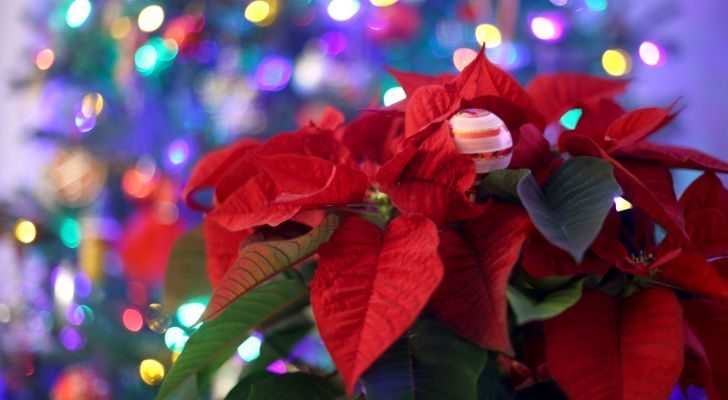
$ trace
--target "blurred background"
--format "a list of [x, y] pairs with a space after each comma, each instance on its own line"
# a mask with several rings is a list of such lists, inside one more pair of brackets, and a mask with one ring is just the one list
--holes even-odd
[[[384, 67], [427, 73], [458, 72], [485, 41], [489, 58], [525, 83], [538, 72], [577, 71], [634, 80], [622, 103], [628, 106], [667, 106], [679, 98], [687, 107], [675, 122], [655, 136], [655, 140], [697, 148], [724, 159], [728, 158], [728, 51], [728, 1], [659, 0], [36, 0], [2, 0], [0, 15], [0, 364], [0, 399], [149, 399], [188, 337], [207, 299], [193, 299], [170, 316], [160, 312], [160, 286], [174, 239], [201, 219], [178, 200], [180, 190], [196, 159], [206, 152], [244, 137], [264, 137], [317, 118], [326, 105], [332, 104], [350, 117], [363, 108], [393, 104], [405, 96]], [[242, 366], [257, 359], [262, 339], [252, 335], [238, 350], [238, 354], [212, 380], [210, 398], [223, 398]], [[315, 343], [302, 351], [330, 365], [323, 350]], [[676, 190], [681, 191], [695, 175], [676, 170]], [[270, 371], [286, 371], [286, 360], [272, 360]], [[560, 121], [567, 128], [579, 117], [568, 113]]]

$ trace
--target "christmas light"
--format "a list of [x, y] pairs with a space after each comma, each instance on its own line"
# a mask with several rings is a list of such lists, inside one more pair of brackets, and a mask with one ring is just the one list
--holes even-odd
[[475, 59], [478, 53], [472, 49], [468, 48], [460, 48], [455, 50], [453, 54], [453, 63], [458, 70], [458, 71], [462, 71], [471, 62]]
[[279, 374], [283, 374], [287, 373], [288, 369], [286, 363], [282, 360], [279, 359], [270, 364], [266, 369], [268, 371], [272, 373]]
[[399, 0], [370, 0], [370, 3], [375, 6], [378, 7], [384, 7], [389, 6], [394, 4]]
[[73, 301], [75, 290], [75, 283], [72, 272], [65, 266], [61, 265], [56, 268], [52, 273], [53, 281], [54, 299], [59, 308], [63, 310]]
[[61, 224], [60, 228], [59, 233], [60, 238], [63, 244], [70, 248], [76, 248], [80, 244], [81, 238], [81, 230], [80, 226], [76, 220], [72, 218], [66, 218]]
[[606, 10], [607, 6], [607, 0], [585, 0], [584, 2], [586, 6], [590, 9], [594, 11], [601, 12]]
[[265, 21], [269, 16], [271, 12], [270, 4], [266, 1], [262, 0], [255, 0], [248, 4], [244, 12], [244, 17], [249, 21], [256, 24], [259, 24]]
[[151, 74], [154, 70], [157, 62], [158, 55], [156, 50], [153, 46], [149, 44], [145, 44], [138, 48], [136, 52], [134, 57], [136, 68], [142, 75], [147, 75]]
[[18, 241], [25, 244], [29, 244], [33, 242], [36, 238], [37, 234], [37, 230], [34, 224], [30, 220], [21, 219], [16, 223], [15, 228], [15, 236]]
[[398, 103], [406, 98], [406, 94], [404, 90], [401, 86], [396, 86], [391, 88], [386, 91], [383, 96], [383, 102], [385, 106], [389, 106]]
[[290, 61], [282, 56], [269, 56], [262, 60], [255, 73], [255, 78], [258, 88], [265, 91], [279, 91], [285, 88], [291, 78], [292, 72], [292, 66]]
[[110, 27], [110, 33], [113, 38], [118, 40], [123, 38], [127, 36], [131, 29], [131, 20], [127, 17], [119, 17], [113, 21]]
[[182, 329], [178, 327], [170, 327], [166, 332], [164, 338], [166, 346], [171, 350], [175, 352], [181, 352], [190, 336]]
[[624, 50], [618, 49], [611, 49], [604, 52], [602, 56], [602, 66], [607, 73], [613, 76], [621, 76], [627, 74], [631, 68], [631, 61], [629, 55]]
[[198, 302], [192, 302], [186, 303], [179, 307], [176, 314], [177, 318], [181, 324], [185, 327], [191, 327], [198, 322], [204, 311], [206, 306], [204, 303]]
[[167, 154], [169, 161], [175, 166], [179, 166], [184, 164], [188, 161], [190, 153], [190, 147], [187, 141], [183, 139], [177, 139], [171, 143], [168, 149]]
[[83, 115], [88, 118], [99, 115], [103, 109], [104, 105], [104, 100], [101, 94], [93, 92], [95, 93], [89, 93], [85, 95], [82, 101], [81, 110]]
[[563, 24], [554, 14], [544, 15], [538, 16], [532, 19], [530, 25], [533, 35], [537, 38], [544, 41], [556, 41], [562, 38], [564, 27], [563, 29]]
[[337, 21], [345, 21], [350, 19], [357, 14], [360, 8], [360, 4], [358, 0], [332, 0], [329, 4], [327, 8], [328, 13], [331, 18]]
[[140, 363], [139, 368], [139, 373], [141, 378], [144, 383], [150, 386], [155, 386], [160, 384], [165, 374], [165, 369], [163, 365], [158, 361], [153, 359], [145, 359]]
[[260, 350], [263, 340], [261, 334], [255, 333], [247, 339], [238, 347], [237, 352], [242, 359], [247, 362], [251, 362], [258, 358], [260, 354]]
[[140, 30], [144, 32], [152, 32], [156, 30], [163, 24], [165, 16], [164, 9], [158, 5], [151, 5], [144, 8], [139, 14], [137, 22]]
[[500, 30], [495, 26], [491, 24], [481, 24], [476, 27], [475, 33], [476, 39], [480, 45], [485, 44], [487, 48], [494, 48], [500, 46], [502, 42], [502, 36]]
[[47, 48], [40, 51], [36, 54], [35, 62], [37, 68], [44, 71], [49, 69], [54, 63], [55, 55], [52, 49], [47, 49]]
[[622, 197], [619, 196], [614, 198], [615, 208], [617, 212], [625, 211], [633, 208], [632, 204], [628, 201]]
[[649, 41], [645, 41], [640, 44], [639, 50], [639, 55], [644, 64], [651, 66], [660, 66], [664, 63], [663, 50], [656, 44]]
[[142, 329], [144, 322], [142, 314], [137, 310], [133, 308], [128, 308], [123, 311], [122, 318], [122, 323], [126, 329], [132, 332], [138, 332]]
[[66, 13], [66, 22], [69, 27], [73, 28], [77, 28], [84, 24], [91, 12], [92, 8], [91, 3], [87, 0], [75, 0], [69, 7]]
[[75, 329], [67, 326], [62, 328], [59, 334], [62, 345], [69, 351], [75, 352], [83, 348], [85, 344], [85, 340], [81, 333]]
[[567, 129], [572, 130], [577, 126], [578, 122], [582, 115], [583, 111], [577, 108], [578, 109], [573, 109], [566, 112], [560, 119], [560, 124]]

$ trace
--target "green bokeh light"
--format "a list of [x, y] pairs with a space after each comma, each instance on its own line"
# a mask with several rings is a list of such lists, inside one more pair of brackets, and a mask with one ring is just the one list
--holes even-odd
[[59, 235], [61, 240], [64, 245], [70, 248], [77, 248], [81, 241], [81, 229], [79, 223], [75, 219], [71, 218], [66, 218], [61, 224], [59, 231]]
[[582, 109], [573, 109], [568, 111], [561, 117], [560, 121], [561, 125], [570, 130], [574, 130], [579, 121], [583, 113]]

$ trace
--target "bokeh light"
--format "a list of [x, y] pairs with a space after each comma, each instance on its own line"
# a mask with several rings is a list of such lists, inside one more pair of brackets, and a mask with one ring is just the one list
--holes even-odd
[[140, 364], [139, 369], [139, 373], [141, 378], [144, 383], [150, 386], [155, 386], [161, 383], [164, 377], [165, 373], [165, 369], [163, 365], [158, 361], [153, 359], [144, 359]]
[[346, 21], [350, 19], [356, 15], [360, 9], [360, 2], [357, 0], [332, 0], [329, 4], [327, 8], [327, 12], [331, 18], [337, 21]]
[[172, 320], [171, 316], [165, 312], [161, 304], [155, 303], [150, 304], [145, 314], [145, 321], [149, 329], [156, 333], [160, 334], [165, 333], [170, 326], [171, 326]]
[[73, 300], [75, 291], [75, 281], [72, 272], [65, 266], [62, 265], [55, 268], [52, 273], [52, 282], [54, 293], [54, 299], [57, 305], [61, 307], [62, 309], [70, 305]]
[[238, 355], [246, 362], [252, 362], [260, 356], [260, 351], [263, 340], [263, 336], [258, 333], [254, 333], [239, 346], [237, 350]]
[[269, 372], [277, 374], [284, 374], [288, 372], [288, 368], [285, 362], [284, 361], [279, 359], [267, 366], [266, 370]]
[[180, 306], [177, 311], [176, 315], [179, 322], [185, 327], [191, 327], [197, 323], [199, 319], [202, 315], [206, 307], [205, 303], [195, 301], [191, 301]]
[[576, 108], [577, 109], [572, 109], [563, 114], [559, 121], [562, 126], [567, 129], [572, 130], [576, 127], [583, 113], [582, 109]]
[[72, 218], [66, 218], [61, 223], [59, 231], [59, 235], [61, 240], [64, 245], [70, 248], [77, 248], [81, 241], [81, 228], [79, 222]]
[[66, 13], [66, 22], [69, 27], [73, 28], [77, 28], [84, 24], [91, 12], [92, 6], [89, 0], [74, 0], [70, 5]]
[[606, 10], [608, 2], [608, 0], [584, 0], [585, 5], [590, 9], [594, 11], [601, 12]]
[[556, 14], [542, 14], [531, 19], [530, 27], [534, 36], [539, 39], [545, 41], [558, 41], [563, 37], [564, 25], [561, 19], [556, 16]]
[[664, 50], [660, 46], [653, 42], [649, 41], [645, 41], [640, 44], [639, 50], [639, 55], [644, 64], [651, 66], [660, 66], [664, 64]]
[[615, 208], [617, 212], [625, 211], [631, 209], [633, 207], [631, 203], [622, 197], [620, 196], [614, 198]]
[[164, 10], [161, 6], [157, 5], [151, 5], [144, 8], [139, 14], [137, 22], [140, 30], [144, 32], [152, 32], [158, 29], [163, 24], [165, 16]]
[[189, 338], [189, 336], [182, 328], [174, 326], [170, 328], [166, 331], [164, 336], [165, 344], [169, 349], [175, 352], [181, 352]]
[[602, 65], [604, 69], [609, 75], [616, 76], [621, 76], [630, 72], [631, 68], [631, 60], [629, 54], [620, 49], [609, 49], [602, 54]]
[[397, 86], [387, 89], [383, 96], [383, 105], [388, 106], [398, 103], [406, 98], [406, 94], [404, 90], [401, 86]]
[[247, 7], [245, 8], [244, 15], [247, 20], [255, 24], [260, 24], [267, 20], [271, 13], [271, 6], [267, 1], [263, 0], [256, 0], [249, 3]]
[[469, 48], [459, 48], [453, 52], [453, 63], [458, 70], [461, 71], [476, 58], [478, 53], [474, 50]]
[[134, 198], [143, 199], [152, 194], [157, 187], [159, 182], [159, 174], [157, 170], [157, 166], [149, 156], [140, 158], [135, 167], [129, 169], [123, 174], [121, 183], [124, 193]]
[[255, 73], [255, 77], [258, 88], [265, 91], [279, 91], [286, 87], [291, 78], [292, 72], [292, 67], [291, 62], [286, 58], [281, 56], [274, 55], [264, 58], [258, 66]]
[[394, 4], [399, 0], [370, 0], [370, 3], [375, 6], [378, 7], [384, 7], [389, 6]]
[[186, 164], [189, 158], [190, 154], [190, 146], [188, 142], [184, 139], [175, 139], [169, 146], [167, 152], [167, 156], [171, 164], [175, 166], [180, 166]]
[[103, 109], [104, 105], [104, 99], [100, 93], [93, 92], [86, 94], [82, 100], [82, 104], [81, 109], [83, 115], [88, 118], [99, 115]]
[[88, 132], [94, 128], [96, 123], [96, 117], [93, 113], [89, 116], [85, 115], [82, 109], [75, 114], [74, 122], [79, 131], [84, 133]]
[[146, 44], [139, 47], [136, 52], [134, 57], [136, 68], [142, 75], [148, 75], [153, 72], [157, 62], [158, 55], [156, 49], [151, 44]]
[[53, 64], [55, 59], [55, 55], [52, 49], [47, 48], [41, 50], [36, 54], [35, 63], [37, 68], [44, 71], [50, 69]]
[[132, 23], [129, 17], [124, 16], [118, 18], [113, 21], [110, 27], [110, 33], [113, 38], [118, 40], [123, 38], [127, 36], [131, 29]]
[[65, 349], [69, 351], [74, 352], [80, 350], [84, 347], [85, 343], [85, 339], [79, 331], [71, 327], [66, 326], [61, 329], [59, 333], [60, 340]]
[[142, 328], [144, 324], [144, 320], [142, 314], [137, 310], [133, 308], [126, 308], [122, 314], [122, 323], [126, 329], [132, 332], [139, 332]]
[[481, 24], [476, 27], [475, 33], [476, 39], [480, 45], [485, 44], [487, 48], [494, 48], [500, 46], [502, 42], [502, 36], [500, 31], [495, 25], [489, 24]]
[[16, 222], [14, 231], [16, 239], [20, 242], [26, 244], [30, 244], [36, 239], [37, 235], [37, 230], [35, 225], [29, 220], [22, 219]]

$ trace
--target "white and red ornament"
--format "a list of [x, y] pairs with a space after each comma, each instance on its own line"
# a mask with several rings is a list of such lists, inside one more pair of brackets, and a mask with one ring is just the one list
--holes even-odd
[[477, 174], [482, 175], [494, 170], [507, 168], [512, 158], [513, 142], [511, 134], [503, 121], [496, 115], [486, 110], [472, 108], [459, 111], [449, 121], [450, 128], [453, 141], [460, 153], [468, 155], [474, 160]]

